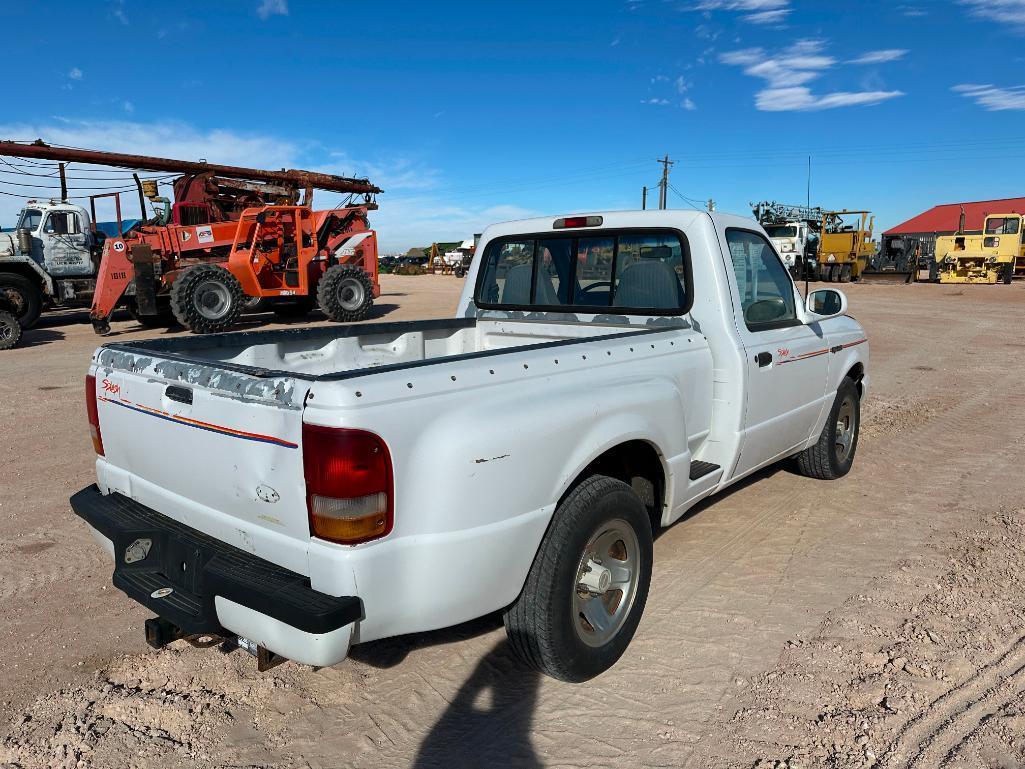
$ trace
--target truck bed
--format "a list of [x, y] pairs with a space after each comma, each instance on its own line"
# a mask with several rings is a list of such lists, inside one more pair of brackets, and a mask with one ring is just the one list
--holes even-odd
[[[643, 333], [646, 328], [619, 324], [577, 323], [507, 319], [448, 318], [438, 320], [333, 326], [156, 339], [104, 345], [104, 349], [193, 365], [197, 364], [261, 378], [287, 377], [312, 381], [348, 379], [372, 371], [409, 368], [447, 360], [494, 354], [510, 350]], [[136, 367], [145, 367], [137, 357]], [[102, 356], [110, 363], [114, 356]]]

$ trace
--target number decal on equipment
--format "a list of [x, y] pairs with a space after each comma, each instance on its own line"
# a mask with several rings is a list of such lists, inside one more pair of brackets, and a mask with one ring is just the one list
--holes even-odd
[[118, 252], [124, 252], [126, 247], [124, 242], [120, 241], [113, 242], [113, 249]]
[[116, 383], [112, 382], [108, 379], [103, 379], [102, 384], [104, 392], [110, 393], [116, 395], [120, 394], [120, 385]]

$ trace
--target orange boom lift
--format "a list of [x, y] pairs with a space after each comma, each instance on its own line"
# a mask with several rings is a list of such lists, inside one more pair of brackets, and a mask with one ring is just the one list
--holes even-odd
[[[298, 170], [273, 171], [161, 158], [56, 147], [39, 142], [0, 142], [0, 155], [180, 174], [173, 182], [173, 201], [159, 195], [156, 181], [136, 179], [144, 221], [125, 231], [122, 227], [120, 193], [92, 196], [93, 220], [97, 198], [113, 197], [117, 208], [118, 234], [104, 242], [90, 317], [97, 333], [109, 333], [109, 318], [116, 307], [125, 305], [144, 325], [166, 325], [171, 316], [196, 333], [222, 332], [235, 323], [244, 308], [265, 304], [282, 316], [303, 315], [316, 306], [335, 321], [358, 321], [368, 316], [374, 298], [379, 296], [376, 234], [369, 224], [368, 212], [377, 208], [374, 196], [382, 191], [367, 180]], [[349, 202], [331, 210], [312, 210], [313, 189], [349, 194]], [[146, 199], [157, 214], [146, 218]]]

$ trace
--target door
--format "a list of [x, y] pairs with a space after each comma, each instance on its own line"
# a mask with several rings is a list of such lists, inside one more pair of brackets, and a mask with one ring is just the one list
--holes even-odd
[[736, 474], [740, 474], [792, 453], [808, 439], [820, 413], [827, 376], [829, 345], [818, 325], [804, 325], [797, 317], [797, 297], [794, 284], [777, 254], [762, 234], [750, 230], [728, 227], [722, 234], [727, 245], [734, 279], [734, 305], [737, 328], [747, 355], [745, 432]]
[[83, 231], [81, 218], [77, 212], [69, 210], [54, 210], [47, 213], [41, 233], [45, 269], [53, 276], [82, 276], [91, 275], [93, 271], [92, 259], [86, 244], [86, 236]]

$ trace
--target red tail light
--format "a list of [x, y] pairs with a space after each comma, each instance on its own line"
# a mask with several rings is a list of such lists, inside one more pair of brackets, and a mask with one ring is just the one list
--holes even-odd
[[95, 452], [100, 456], [104, 456], [104, 450], [98, 415], [98, 411], [96, 391], [96, 383], [94, 375], [87, 375], [86, 380], [86, 403], [90, 433]]
[[344, 544], [356, 544], [388, 535], [393, 525], [393, 480], [390, 454], [384, 441], [375, 434], [360, 430], [327, 427], [303, 424], [303, 456], [310, 527], [313, 536]]
[[557, 219], [553, 224], [553, 229], [579, 228], [584, 227], [594, 227], [601, 226], [603, 222], [603, 217], [599, 216], [579, 216], [575, 217], [568, 217]]

